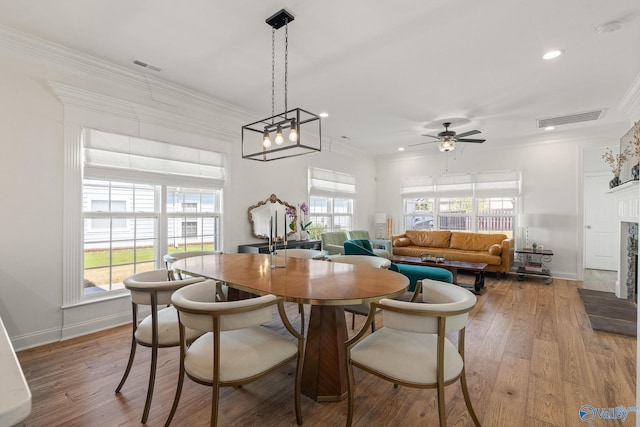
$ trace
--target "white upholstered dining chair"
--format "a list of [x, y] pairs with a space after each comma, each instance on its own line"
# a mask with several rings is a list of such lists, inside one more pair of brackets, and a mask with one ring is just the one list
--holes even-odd
[[[382, 269], [388, 269], [392, 263], [388, 259], [381, 257], [377, 257], [358, 255], [339, 255], [328, 260], [332, 262], [349, 264], [354, 265], [362, 265]], [[371, 305], [363, 303], [363, 304], [344, 305], [344, 311], [352, 314], [352, 329], [355, 329], [355, 316], [358, 315], [367, 316]], [[371, 330], [375, 331], [375, 317], [374, 317], [371, 324]]]
[[217, 251], [199, 250], [195, 250], [193, 251], [189, 251], [175, 252], [169, 253], [164, 255], [163, 259], [165, 263], [166, 267], [169, 272], [169, 278], [172, 280], [176, 278], [181, 279], [183, 278], [180, 272], [174, 271], [172, 267], [175, 262], [179, 260], [191, 257], [209, 255], [214, 255], [222, 253]]
[[[324, 260], [325, 256], [325, 252], [320, 250], [299, 248], [293, 248], [289, 249], [278, 250], [275, 254], [279, 257], [287, 257], [305, 259]], [[304, 334], [305, 324], [305, 313], [303, 304], [298, 304], [298, 309], [300, 316], [300, 330], [302, 334]]]
[[[126, 381], [132, 367], [135, 356], [137, 345], [151, 347], [151, 364], [146, 398], [141, 423], [146, 423], [150, 409], [155, 381], [158, 348], [165, 347], [175, 347], [179, 345], [179, 334], [178, 317], [175, 308], [169, 306], [172, 293], [184, 286], [203, 281], [203, 278], [189, 278], [181, 280], [168, 280], [168, 271], [164, 269], [158, 269], [135, 274], [127, 278], [123, 282], [126, 288], [130, 290], [132, 306], [132, 336], [129, 360], [122, 378], [115, 391], [119, 393]], [[139, 305], [146, 305], [150, 307], [151, 313], [138, 324], [138, 313]], [[200, 332], [189, 330], [187, 334], [187, 339], [192, 340], [199, 336]], [[164, 305], [168, 307], [159, 308]]]
[[[219, 387], [242, 385], [261, 378], [281, 367], [293, 360], [297, 362], [294, 389], [294, 404], [297, 424], [302, 425], [301, 405], [300, 396], [304, 350], [304, 337], [293, 328], [286, 316], [282, 298], [271, 295], [230, 302], [215, 302], [215, 281], [209, 280], [203, 282], [184, 287], [173, 294], [172, 301], [179, 314], [181, 344], [179, 380], [173, 404], [165, 426], [169, 426], [176, 412], [180, 398], [185, 374], [195, 382], [212, 387], [211, 417], [210, 422], [211, 426], [217, 425], [219, 398]], [[274, 306], [277, 306], [282, 323], [295, 340], [261, 326], [272, 321]], [[205, 333], [188, 346], [185, 332], [189, 328]]]
[[[446, 426], [445, 398], [444, 387], [460, 379], [464, 399], [470, 415], [475, 425], [479, 427], [480, 423], [472, 406], [466, 382], [464, 353], [465, 331], [469, 311], [475, 306], [476, 298], [472, 293], [463, 288], [450, 284], [426, 279], [422, 281], [424, 303], [416, 303], [385, 299], [371, 305], [371, 310], [365, 325], [358, 334], [345, 343], [348, 375], [348, 411], [347, 426], [351, 426], [353, 417], [355, 388], [353, 368], [356, 367], [398, 385], [420, 388], [436, 388], [440, 426]], [[377, 309], [383, 310], [384, 326], [365, 337], [368, 323], [372, 321]], [[458, 348], [448, 339], [447, 334], [458, 331]]]

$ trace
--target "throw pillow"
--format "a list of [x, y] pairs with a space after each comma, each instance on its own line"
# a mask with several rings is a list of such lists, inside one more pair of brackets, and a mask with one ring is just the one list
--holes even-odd
[[489, 247], [489, 251], [490, 255], [500, 255], [502, 250], [502, 246], [498, 244], [494, 244]]
[[399, 238], [394, 240], [393, 242], [393, 246], [396, 247], [400, 247], [409, 246], [411, 242], [409, 238], [405, 237], [401, 237]]

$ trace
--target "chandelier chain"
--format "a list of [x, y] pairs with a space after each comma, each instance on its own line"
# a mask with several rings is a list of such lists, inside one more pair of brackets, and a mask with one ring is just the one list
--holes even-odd
[[284, 89], [284, 103], [285, 117], [286, 119], [288, 108], [287, 104], [288, 90], [288, 21], [289, 20], [285, 19], [285, 66]]
[[274, 123], [275, 107], [275, 29], [273, 26], [272, 31], [272, 79], [271, 84], [272, 110], [271, 108], [272, 123]]

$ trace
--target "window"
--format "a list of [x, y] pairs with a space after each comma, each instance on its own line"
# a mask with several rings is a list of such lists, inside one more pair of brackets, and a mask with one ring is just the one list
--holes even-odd
[[501, 233], [505, 234], [509, 237], [513, 237], [514, 221], [516, 213], [516, 197], [494, 197], [492, 198], [481, 198], [477, 199], [477, 224], [476, 228], [478, 232], [485, 233]]
[[470, 231], [484, 233], [502, 233], [512, 238], [514, 234], [514, 220], [516, 213], [521, 181], [519, 171], [498, 171], [473, 174], [455, 174], [436, 177], [413, 177], [406, 180], [402, 189], [405, 224], [405, 229], [415, 229], [413, 230], [432, 229]]
[[[85, 179], [83, 186], [83, 196], [85, 200], [84, 217], [84, 270], [85, 294], [91, 294], [103, 291], [109, 291], [123, 288], [122, 281], [128, 276], [137, 272], [150, 270], [155, 267], [154, 249], [157, 245], [157, 225], [158, 213], [155, 209], [156, 203], [156, 190], [154, 186], [136, 184]], [[107, 198], [97, 202], [91, 198], [98, 196]], [[125, 197], [127, 201], [114, 201], [111, 199]], [[127, 202], [130, 208], [126, 210]]]
[[472, 231], [471, 223], [472, 207], [473, 201], [471, 197], [462, 197], [458, 198], [442, 198], [438, 199], [438, 228], [442, 230]]
[[414, 230], [433, 230], [435, 225], [434, 220], [434, 198], [410, 198], [404, 200], [405, 224], [405, 229]]
[[221, 202], [220, 195], [207, 189], [168, 187], [167, 191], [168, 239], [168, 252], [199, 250], [220, 250], [219, 241], [220, 230], [219, 213], [221, 209]]
[[315, 196], [310, 196], [310, 209], [309, 216], [312, 223], [309, 229], [310, 237], [315, 239], [320, 238], [320, 234], [327, 231], [339, 231], [341, 230], [348, 231], [352, 229], [353, 217], [353, 199], [346, 199]]
[[355, 193], [356, 195], [355, 176], [334, 171], [315, 168], [309, 168], [309, 180], [310, 208], [309, 217], [312, 224], [308, 229], [311, 238], [319, 239], [321, 233], [329, 231], [351, 230], [353, 226]]
[[[198, 150], [161, 143], [88, 130], [83, 141], [84, 147], [83, 212], [84, 224], [83, 239], [84, 279], [83, 296], [91, 298], [107, 292], [124, 289], [123, 280], [133, 274], [162, 267], [162, 256], [168, 252], [195, 250], [221, 250], [221, 229], [220, 225], [222, 192], [220, 179], [223, 175], [220, 158]], [[217, 179], [196, 176], [206, 169]], [[190, 163], [195, 158], [207, 163]]]

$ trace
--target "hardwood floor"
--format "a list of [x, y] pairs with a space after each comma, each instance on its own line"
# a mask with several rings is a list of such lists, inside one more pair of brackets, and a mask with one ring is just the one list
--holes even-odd
[[[604, 408], [635, 405], [636, 361], [636, 338], [592, 331], [576, 289], [583, 283], [555, 279], [551, 286], [535, 280], [518, 282], [513, 275], [499, 281], [487, 277], [487, 292], [478, 299], [467, 328], [466, 360], [468, 381], [472, 402], [483, 426], [577, 426], [585, 424], [577, 412], [582, 405]], [[126, 365], [129, 349], [130, 325], [95, 334], [20, 352], [18, 356], [33, 395], [33, 411], [25, 422], [26, 426], [139, 426], [146, 392], [150, 355], [148, 349], [139, 347], [136, 361], [121, 394], [113, 393]], [[436, 391], [397, 387], [356, 369], [356, 399], [354, 421], [355, 426], [437, 426]], [[221, 389], [219, 426], [294, 426], [293, 389], [294, 364], [290, 364], [273, 375], [243, 387]], [[173, 399], [177, 377], [177, 349], [161, 349], [155, 393], [148, 425], [163, 426]], [[210, 415], [210, 389], [185, 378], [185, 386], [173, 426], [208, 426]], [[346, 419], [347, 402], [319, 403], [303, 396], [302, 407], [305, 426], [343, 425]], [[449, 426], [472, 426], [457, 382], [445, 390]], [[591, 425], [635, 425], [635, 414], [631, 413], [625, 422], [610, 420], [603, 422], [594, 421]], [[298, 322], [297, 306], [290, 304], [289, 310], [291, 321]], [[364, 319], [357, 316], [356, 328]], [[380, 316], [377, 325], [384, 324]]]

